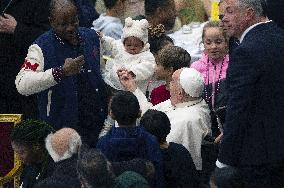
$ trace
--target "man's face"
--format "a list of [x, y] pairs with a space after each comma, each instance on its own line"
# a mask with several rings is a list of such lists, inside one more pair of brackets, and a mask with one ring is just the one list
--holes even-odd
[[226, 32], [228, 36], [227, 30], [228, 32], [228, 22], [225, 20], [223, 18], [225, 14], [227, 5], [225, 1], [222, 1], [219, 6], [219, 11], [220, 27], [224, 28], [223, 29], [225, 33]]
[[170, 99], [173, 106], [174, 105], [180, 103], [180, 100], [182, 92], [182, 88], [180, 84], [180, 76], [182, 69], [178, 69], [180, 70], [175, 71], [172, 76], [172, 79], [170, 83], [170, 97], [171, 95]]
[[61, 10], [54, 10], [54, 15], [52, 15], [50, 19], [51, 25], [57, 35], [68, 42], [73, 45], [77, 45], [78, 43], [78, 34], [79, 20], [77, 15], [77, 11], [75, 7], [71, 5], [66, 5], [64, 8], [63, 6]]
[[221, 13], [224, 9], [224, 16], [222, 20], [223, 27], [224, 29], [230, 37], [233, 36], [239, 38], [240, 38], [242, 34], [245, 30], [246, 29], [248, 24], [247, 19], [248, 21], [247, 16], [246, 14], [247, 10], [239, 5], [239, 0], [225, 0], [221, 5], [224, 3], [224, 7], [221, 8]]
[[159, 16], [161, 20], [161, 22], [165, 27], [167, 31], [171, 30], [174, 26], [177, 14], [176, 8], [174, 0], [170, 0], [169, 5], [167, 7], [163, 7], [161, 8], [161, 12]]
[[34, 162], [34, 157], [35, 159], [34, 154], [35, 152], [33, 151], [33, 147], [23, 144], [18, 143], [16, 142], [12, 142], [12, 147], [14, 151], [18, 156], [21, 161], [25, 164], [29, 164]]

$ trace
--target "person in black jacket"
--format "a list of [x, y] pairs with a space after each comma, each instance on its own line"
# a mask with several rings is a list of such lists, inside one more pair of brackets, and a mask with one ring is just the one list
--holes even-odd
[[37, 110], [35, 97], [25, 97], [18, 94], [15, 85], [15, 78], [23, 62], [29, 46], [37, 37], [49, 28], [49, 23], [48, 21], [50, 0], [10, 0], [0, 1], [0, 12], [2, 13], [5, 9], [5, 14], [0, 15], [0, 83], [1, 87], [0, 92], [0, 113], [24, 113], [27, 118], [35, 118]]
[[13, 129], [10, 136], [11, 141], [13, 150], [17, 154], [19, 158], [23, 163], [24, 167], [20, 178], [20, 184], [22, 188], [33, 188], [35, 184], [51, 175], [54, 167], [54, 163], [52, 159], [45, 148], [44, 144], [46, 136], [54, 131], [52, 127], [46, 123], [41, 121], [35, 120], [26, 120], [16, 125]]
[[191, 156], [189, 152], [183, 145], [171, 142], [167, 144], [166, 139], [167, 135], [170, 133], [171, 127], [170, 121], [166, 114], [160, 111], [154, 110], [149, 110], [141, 117], [140, 125], [144, 127], [148, 132], [157, 137], [160, 144], [160, 148], [163, 156], [163, 162], [165, 182], [165, 187], [172, 188], [172, 187], [181, 188], [194, 188], [198, 187], [198, 181], [197, 172]]
[[[224, 136], [221, 144], [219, 156], [216, 165], [220, 168], [233, 166], [239, 170], [244, 182], [244, 187], [269, 187], [271, 188], [284, 186], [284, 127], [284, 118], [282, 114], [284, 110], [284, 78], [283, 74], [284, 70], [283, 62], [284, 56], [284, 30], [273, 21], [269, 22], [260, 22], [263, 11], [260, 0], [226, 0], [227, 6], [223, 20], [228, 21], [231, 26], [229, 29], [232, 34], [240, 40], [240, 44], [233, 52], [227, 75], [228, 95], [227, 111], [224, 129]], [[280, 8], [273, 11], [284, 11]]]

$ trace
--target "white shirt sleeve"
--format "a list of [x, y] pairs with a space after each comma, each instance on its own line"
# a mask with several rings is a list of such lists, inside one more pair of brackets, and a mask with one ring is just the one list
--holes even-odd
[[148, 102], [147, 98], [146, 97], [142, 91], [138, 88], [132, 93], [137, 97], [140, 107], [141, 111], [142, 111], [142, 115], [149, 109], [153, 107], [152, 103]]
[[49, 70], [44, 71], [44, 59], [43, 54], [41, 48], [36, 44], [34, 44], [29, 47], [27, 56], [25, 60], [25, 62], [20, 71], [16, 77], [15, 84], [17, 89], [20, 94], [27, 96], [43, 91], [57, 84], [52, 74], [52, 69], [47, 69]]

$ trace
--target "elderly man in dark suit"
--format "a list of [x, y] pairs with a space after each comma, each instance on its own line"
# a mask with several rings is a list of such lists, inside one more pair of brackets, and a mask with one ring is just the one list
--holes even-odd
[[[261, 15], [262, 11], [261, 1], [257, 0], [225, 0], [227, 4], [225, 14], [223, 18], [229, 23], [230, 27], [228, 27], [233, 36], [240, 40], [240, 44], [233, 52], [227, 75], [228, 93], [228, 101], [224, 135], [221, 145], [218, 161], [216, 163], [217, 167], [236, 167], [239, 171], [243, 180], [244, 185], [241, 187], [284, 187], [284, 173], [284, 117], [282, 114], [284, 111], [284, 38], [284, 30], [273, 21], [269, 22], [261, 22]], [[280, 7], [277, 11], [284, 11]]]

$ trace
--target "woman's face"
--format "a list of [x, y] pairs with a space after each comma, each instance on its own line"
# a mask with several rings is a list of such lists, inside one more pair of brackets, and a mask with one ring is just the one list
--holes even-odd
[[21, 161], [25, 164], [33, 163], [36, 162], [37, 157], [36, 157], [38, 153], [35, 149], [34, 146], [29, 146], [25, 144], [21, 144], [16, 142], [12, 142], [12, 147], [14, 151], [18, 156]]
[[223, 58], [227, 53], [228, 46], [224, 36], [220, 28], [216, 27], [208, 27], [210, 28], [206, 28], [203, 39], [205, 51], [208, 55], [210, 59], [215, 60], [219, 60]]

